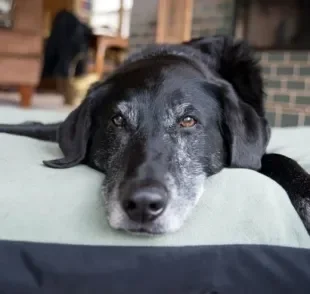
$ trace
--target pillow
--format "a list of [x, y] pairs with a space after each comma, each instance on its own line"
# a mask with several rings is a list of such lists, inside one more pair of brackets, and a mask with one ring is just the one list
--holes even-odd
[[[166, 293], [225, 293], [234, 289], [240, 293], [242, 289], [248, 289], [248, 293], [262, 293], [274, 279], [282, 282], [278, 289], [284, 292], [295, 284], [294, 276], [300, 288], [309, 280], [308, 266], [310, 239], [301, 221], [291, 204], [285, 191], [270, 179], [253, 171], [242, 169], [227, 169], [207, 180], [205, 192], [193, 213], [181, 230], [172, 234], [154, 237], [136, 236], [111, 229], [106, 221], [100, 187], [104, 175], [83, 165], [74, 168], [62, 170], [51, 169], [42, 165], [42, 160], [55, 158], [61, 154], [56, 144], [13, 135], [0, 134], [0, 165], [1, 183], [0, 206], [0, 265], [7, 270], [0, 272], [0, 293], [12, 293], [13, 289], [20, 289], [16, 293], [35, 293], [39, 288], [54, 293], [123, 293]], [[0, 109], [1, 122], [20, 122], [26, 120], [58, 121], [67, 114], [44, 111], [27, 111], [6, 109]], [[265, 284], [256, 286], [259, 280], [265, 280]], [[183, 280], [182, 275], [188, 277]]]
[[298, 127], [273, 128], [271, 138], [266, 152], [270, 152], [279, 153], [285, 155], [294, 159], [304, 168], [310, 173], [310, 154], [309, 150], [310, 140], [310, 126], [302, 126]]

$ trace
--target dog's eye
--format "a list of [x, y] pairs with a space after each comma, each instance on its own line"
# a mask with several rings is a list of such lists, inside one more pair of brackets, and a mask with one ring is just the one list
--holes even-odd
[[112, 119], [113, 124], [118, 127], [120, 127], [124, 126], [125, 122], [125, 119], [120, 115], [115, 115]]
[[180, 126], [184, 128], [189, 128], [194, 126], [197, 122], [195, 119], [189, 116], [185, 117], [180, 121]]

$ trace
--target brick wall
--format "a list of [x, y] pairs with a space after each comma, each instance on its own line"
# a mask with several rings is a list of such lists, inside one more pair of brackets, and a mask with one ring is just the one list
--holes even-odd
[[267, 96], [267, 101], [268, 117], [271, 124], [275, 126], [285, 126], [310, 125], [310, 51], [280, 51], [276, 52], [263, 52], [257, 54], [260, 59], [261, 67], [262, 65], [265, 81], [265, 89]]
[[142, 47], [155, 42], [156, 32], [157, 7], [157, 0], [134, 0], [131, 15], [130, 36], [129, 41], [130, 51], [132, 52]]
[[[308, 51], [296, 51], [292, 52], [288, 51], [274, 51], [257, 53], [262, 66], [265, 80], [265, 91], [267, 95], [266, 105], [268, 118], [272, 126], [283, 126], [310, 125], [310, 50]], [[205, 36], [217, 34], [231, 34], [234, 15], [234, 0], [194, 0], [194, 4], [192, 30], [192, 37]], [[130, 34], [130, 47], [132, 51], [154, 42], [156, 33], [157, 4], [157, 0], [134, 0]]]
[[234, 13], [234, 1], [228, 0], [194, 0], [194, 4], [192, 26], [192, 37], [206, 36], [210, 35], [219, 34], [231, 34], [232, 30], [232, 26]]

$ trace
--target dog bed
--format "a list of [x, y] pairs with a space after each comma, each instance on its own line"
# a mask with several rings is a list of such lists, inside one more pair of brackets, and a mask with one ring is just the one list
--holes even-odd
[[[150, 237], [132, 235], [112, 230], [106, 222], [100, 187], [103, 174], [82, 165], [71, 169], [57, 170], [44, 167], [41, 161], [59, 156], [60, 152], [56, 144], [12, 135], [0, 134], [0, 172], [1, 176], [0, 211], [0, 293], [106, 293], [110, 294], [127, 293], [174, 293], [178, 294], [237, 293], [308, 293], [310, 285], [310, 238], [282, 188], [270, 179], [252, 171], [240, 169], [225, 170], [206, 181], [204, 194], [194, 212], [180, 231], [169, 235]], [[310, 139], [310, 127], [274, 129], [269, 149], [292, 157], [310, 171], [310, 154], [305, 141]], [[63, 119], [68, 113], [36, 110], [22, 110], [6, 107], [0, 108], [0, 120], [4, 123], [16, 123], [28, 120], [54, 122]]]

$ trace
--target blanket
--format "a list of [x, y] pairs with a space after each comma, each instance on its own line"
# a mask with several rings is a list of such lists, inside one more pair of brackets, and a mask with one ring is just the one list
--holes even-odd
[[[100, 188], [103, 177], [101, 173], [82, 165], [70, 169], [60, 170], [51, 169], [44, 166], [41, 161], [60, 157], [60, 150], [56, 144], [18, 136], [0, 134], [0, 172], [1, 176], [0, 209], [0, 239], [5, 240], [27, 241], [69, 244], [137, 246], [173, 246], [213, 244], [262, 244], [310, 248], [310, 239], [301, 221], [291, 204], [285, 191], [277, 184], [270, 179], [253, 171], [242, 169], [226, 169], [216, 175], [209, 178], [205, 183], [205, 192], [195, 210], [182, 228], [176, 233], [151, 238], [131, 235], [111, 229], [106, 221]], [[274, 129], [271, 142], [268, 149], [291, 156], [296, 159], [309, 170], [310, 160], [304, 141], [310, 137], [310, 128]], [[53, 122], [66, 118], [67, 112], [60, 112], [33, 110], [23, 110], [4, 107], [0, 109], [0, 123], [16, 123], [28, 120], [35, 120]]]

